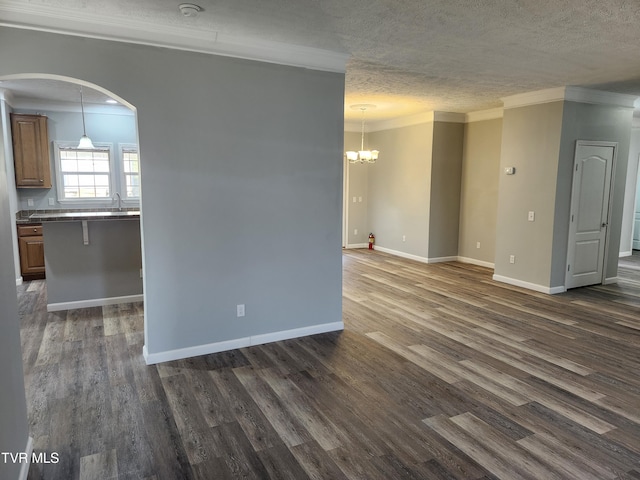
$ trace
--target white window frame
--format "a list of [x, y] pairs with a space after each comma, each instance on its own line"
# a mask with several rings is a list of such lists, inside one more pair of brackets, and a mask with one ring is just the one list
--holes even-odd
[[[127, 187], [126, 180], [126, 175], [124, 167], [124, 150], [135, 150], [138, 155], [138, 162], [140, 162], [140, 155], [138, 145], [133, 143], [119, 143], [118, 145], [120, 180], [120, 188], [119, 190], [121, 194], [123, 204], [134, 205], [139, 205], [140, 201], [140, 197], [128, 197], [126, 194]], [[139, 171], [138, 176], [141, 177], [140, 164], [139, 165]]]
[[100, 150], [105, 150], [109, 152], [109, 190], [112, 196], [99, 198], [65, 198], [64, 193], [64, 184], [61, 166], [60, 149], [73, 148], [77, 148], [78, 142], [66, 141], [53, 141], [54, 147], [56, 173], [56, 185], [58, 202], [61, 204], [79, 204], [79, 203], [111, 206], [113, 200], [113, 195], [118, 191], [117, 187], [115, 171], [115, 162], [113, 152], [113, 143], [106, 143], [94, 142], [94, 146]]

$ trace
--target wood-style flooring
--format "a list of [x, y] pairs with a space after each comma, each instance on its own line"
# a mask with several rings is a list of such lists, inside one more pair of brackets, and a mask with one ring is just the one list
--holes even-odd
[[134, 304], [46, 313], [46, 282], [37, 280], [18, 287], [29, 419], [36, 452], [59, 453], [60, 463], [32, 465], [28, 479], [292, 479], [578, 479], [640, 479], [640, 256], [622, 260], [619, 284], [583, 288], [552, 296], [493, 282], [490, 269], [457, 263], [426, 265], [376, 252], [353, 250], [344, 252], [344, 332], [319, 335], [146, 367], [142, 357], [143, 333], [142, 304]]

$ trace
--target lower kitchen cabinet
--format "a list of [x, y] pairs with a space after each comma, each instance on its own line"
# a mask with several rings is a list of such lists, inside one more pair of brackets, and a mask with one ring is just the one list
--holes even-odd
[[31, 224], [27, 225], [17, 225], [21, 273], [24, 280], [28, 280], [41, 279], [45, 278], [44, 246], [42, 228], [41, 224]]

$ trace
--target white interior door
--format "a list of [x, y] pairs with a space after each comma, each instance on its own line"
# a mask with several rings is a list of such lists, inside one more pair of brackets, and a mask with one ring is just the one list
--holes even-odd
[[612, 171], [615, 155], [616, 143], [578, 141], [576, 147], [571, 204], [571, 221], [570, 225], [565, 288], [571, 288], [602, 283], [605, 260], [605, 247], [607, 238]]

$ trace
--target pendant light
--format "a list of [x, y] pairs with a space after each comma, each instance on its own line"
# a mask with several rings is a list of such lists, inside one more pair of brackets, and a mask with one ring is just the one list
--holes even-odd
[[350, 163], [375, 163], [378, 158], [379, 152], [378, 150], [365, 150], [364, 147], [365, 111], [368, 109], [373, 109], [377, 106], [369, 104], [358, 104], [350, 106], [353, 109], [361, 110], [362, 114], [361, 141], [361, 147], [360, 151], [349, 151], [345, 152], [346, 157]]
[[80, 140], [77, 148], [80, 149], [91, 150], [95, 149], [95, 148], [90, 138], [86, 134], [85, 119], [83, 101], [83, 97], [82, 86], [80, 86], [80, 94], [81, 108], [82, 116], [83, 130], [83, 134]]

